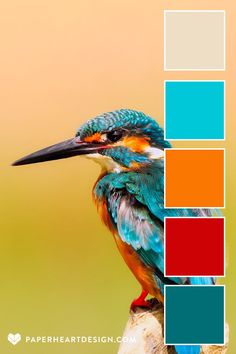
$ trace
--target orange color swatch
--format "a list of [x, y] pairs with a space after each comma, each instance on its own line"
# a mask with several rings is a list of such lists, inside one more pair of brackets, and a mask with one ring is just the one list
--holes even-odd
[[202, 207], [224, 207], [224, 149], [167, 149], [165, 152], [165, 207], [195, 207], [197, 208]]

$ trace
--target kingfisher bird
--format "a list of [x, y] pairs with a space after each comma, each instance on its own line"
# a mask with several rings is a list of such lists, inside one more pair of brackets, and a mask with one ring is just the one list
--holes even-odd
[[[101, 173], [93, 188], [93, 198], [102, 220], [112, 233], [117, 246], [122, 256], [130, 269], [141, 285], [142, 290], [140, 296], [133, 301], [131, 305], [132, 310], [137, 306], [144, 307], [149, 307], [151, 303], [145, 299], [148, 294], [156, 298], [162, 303], [164, 298], [164, 285], [169, 284], [199, 284], [214, 285], [216, 280], [212, 277], [164, 277], [164, 217], [173, 216], [194, 217], [213, 216], [214, 211], [205, 209], [164, 209], [164, 149], [171, 149], [171, 144], [164, 139], [164, 133], [157, 121], [141, 112], [128, 109], [121, 109], [99, 115], [83, 124], [78, 130], [74, 138], [70, 139], [35, 152], [14, 162], [13, 165], [22, 165], [83, 155], [92, 159], [101, 164]], [[179, 345], [175, 346], [177, 353], [200, 353], [200, 345], [194, 345], [184, 346]]]

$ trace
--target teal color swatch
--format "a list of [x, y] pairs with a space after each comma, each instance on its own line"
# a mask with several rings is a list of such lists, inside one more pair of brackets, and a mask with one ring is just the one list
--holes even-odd
[[224, 97], [225, 86], [223, 81], [166, 81], [165, 86], [165, 138], [171, 140], [224, 140], [224, 104], [225, 106]]
[[165, 305], [165, 340], [166, 344], [224, 344], [224, 286], [193, 286], [189, 285], [185, 286], [178, 286], [166, 286]]

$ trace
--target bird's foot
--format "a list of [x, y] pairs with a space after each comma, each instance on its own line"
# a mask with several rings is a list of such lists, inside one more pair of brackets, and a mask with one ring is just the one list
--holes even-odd
[[144, 299], [147, 297], [148, 293], [146, 290], [142, 290], [142, 292], [140, 296], [138, 298], [134, 299], [132, 303], [131, 304], [130, 308], [134, 311], [136, 307], [140, 307], [150, 309], [151, 305], [152, 304], [148, 301]]

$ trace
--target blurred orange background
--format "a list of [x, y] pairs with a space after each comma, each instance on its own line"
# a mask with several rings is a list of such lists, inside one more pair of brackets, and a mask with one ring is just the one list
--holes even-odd
[[[26, 344], [22, 341], [14, 349], [6, 338], [9, 332], [32, 336], [55, 335], [71, 336], [75, 335], [118, 336], [122, 334], [128, 315], [129, 304], [139, 291], [139, 286], [119, 256], [111, 236], [101, 223], [91, 200], [91, 189], [99, 173], [99, 166], [82, 157], [23, 167], [10, 167], [11, 162], [30, 152], [73, 136], [76, 130], [85, 120], [103, 112], [119, 108], [128, 108], [140, 110], [154, 117], [163, 125], [163, 80], [180, 79], [226, 79], [227, 111], [227, 127], [226, 142], [194, 142], [174, 143], [175, 147], [227, 147], [227, 193], [225, 214], [227, 219], [227, 315], [231, 333], [235, 331], [236, 294], [235, 275], [236, 266], [234, 229], [235, 223], [235, 164], [236, 94], [235, 83], [236, 33], [235, 29], [236, 7], [234, 0], [165, 0], [136, 1], [132, 0], [68, 1], [9, 0], [1, 3], [0, 12], [1, 53], [0, 57], [1, 163], [0, 185], [1, 189], [1, 240], [0, 351], [5, 354], [15, 352], [23, 354], [48, 352], [57, 354], [72, 353], [92, 354], [117, 352], [118, 344]], [[227, 70], [223, 72], [163, 72], [163, 9], [225, 9], [227, 24]], [[236, 340], [232, 335], [229, 353], [235, 354]]]

